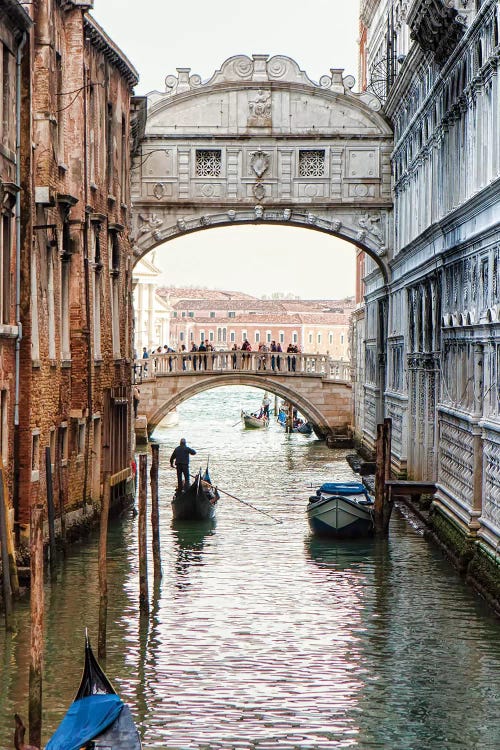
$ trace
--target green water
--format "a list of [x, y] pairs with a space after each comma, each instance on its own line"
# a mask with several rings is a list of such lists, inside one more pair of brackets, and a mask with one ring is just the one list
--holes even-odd
[[[222, 388], [196, 397], [181, 407], [179, 426], [156, 431], [160, 443], [163, 580], [158, 592], [151, 587], [151, 615], [147, 623], [138, 621], [137, 519], [130, 514], [111, 526], [109, 544], [110, 603], [106, 670], [119, 694], [130, 704], [147, 750], [247, 750], [296, 750], [338, 748], [407, 750], [500, 749], [500, 623], [416, 528], [395, 512], [388, 541], [324, 542], [310, 537], [304, 513], [311, 486], [332, 478], [353, 479], [343, 452], [331, 451], [313, 437], [286, 434], [274, 423], [269, 430], [245, 431], [237, 422], [241, 408], [257, 408], [263, 393], [245, 388]], [[97, 639], [97, 538], [73, 548], [53, 583], [46, 583], [44, 737], [46, 741], [63, 715], [78, 686], [82, 666], [83, 632], [87, 625], [94, 643]], [[170, 502], [176, 479], [167, 459], [182, 435], [198, 452], [193, 469], [209, 460], [213, 482], [280, 519], [280, 524], [223, 495], [215, 528], [186, 525], [172, 529]], [[29, 654], [28, 602], [21, 602], [16, 611], [18, 632], [10, 637], [0, 630], [0, 748], [12, 748], [13, 712], [27, 713]]]

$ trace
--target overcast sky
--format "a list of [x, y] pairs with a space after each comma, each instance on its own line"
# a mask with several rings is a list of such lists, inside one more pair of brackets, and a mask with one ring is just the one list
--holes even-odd
[[[289, 55], [315, 82], [331, 68], [341, 68], [357, 77], [358, 0], [225, 0], [172, 2], [162, 0], [95, 0], [93, 15], [136, 67], [141, 78], [136, 94], [165, 89], [164, 78], [180, 67], [189, 67], [205, 80], [229, 57], [239, 54], [263, 53]], [[206, 230], [169, 242], [156, 252], [156, 262], [167, 270], [167, 282], [179, 285], [189, 283], [221, 288], [240, 289], [259, 296], [273, 291], [292, 292], [303, 297], [345, 296], [354, 292], [354, 248], [348, 244], [310, 230], [258, 226]]]

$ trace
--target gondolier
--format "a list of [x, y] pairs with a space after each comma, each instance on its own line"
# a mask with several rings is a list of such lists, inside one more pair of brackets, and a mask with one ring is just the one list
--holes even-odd
[[189, 486], [189, 459], [190, 455], [196, 455], [196, 451], [193, 449], [187, 446], [186, 439], [182, 438], [179, 445], [174, 450], [170, 458], [170, 464], [173, 469], [174, 465], [174, 460], [177, 473], [178, 491], [181, 493], [184, 487], [183, 478], [184, 476], [185, 486]]

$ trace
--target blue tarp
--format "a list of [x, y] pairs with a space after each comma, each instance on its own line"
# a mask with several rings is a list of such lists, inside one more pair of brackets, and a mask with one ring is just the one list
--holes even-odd
[[320, 486], [319, 491], [321, 492], [341, 495], [362, 494], [366, 495], [367, 491], [365, 487], [362, 483], [352, 482], [327, 482]]
[[99, 735], [117, 719], [124, 705], [117, 694], [99, 694], [83, 698], [72, 703], [58, 728], [46, 746], [46, 750], [80, 750], [85, 744]]

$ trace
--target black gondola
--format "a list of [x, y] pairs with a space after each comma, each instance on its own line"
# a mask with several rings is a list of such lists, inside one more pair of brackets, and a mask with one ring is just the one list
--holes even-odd
[[196, 520], [205, 521], [214, 519], [217, 503], [219, 499], [219, 494], [216, 488], [212, 484], [207, 470], [203, 476], [200, 469], [195, 479], [188, 488], [182, 492], [177, 491], [172, 500], [172, 511], [174, 520]]
[[81, 683], [75, 698], [58, 728], [46, 746], [46, 750], [79, 750], [84, 747], [94, 750], [141, 750], [141, 741], [129, 708], [117, 695], [93, 654], [88, 636], [86, 634], [85, 651], [85, 663]]

